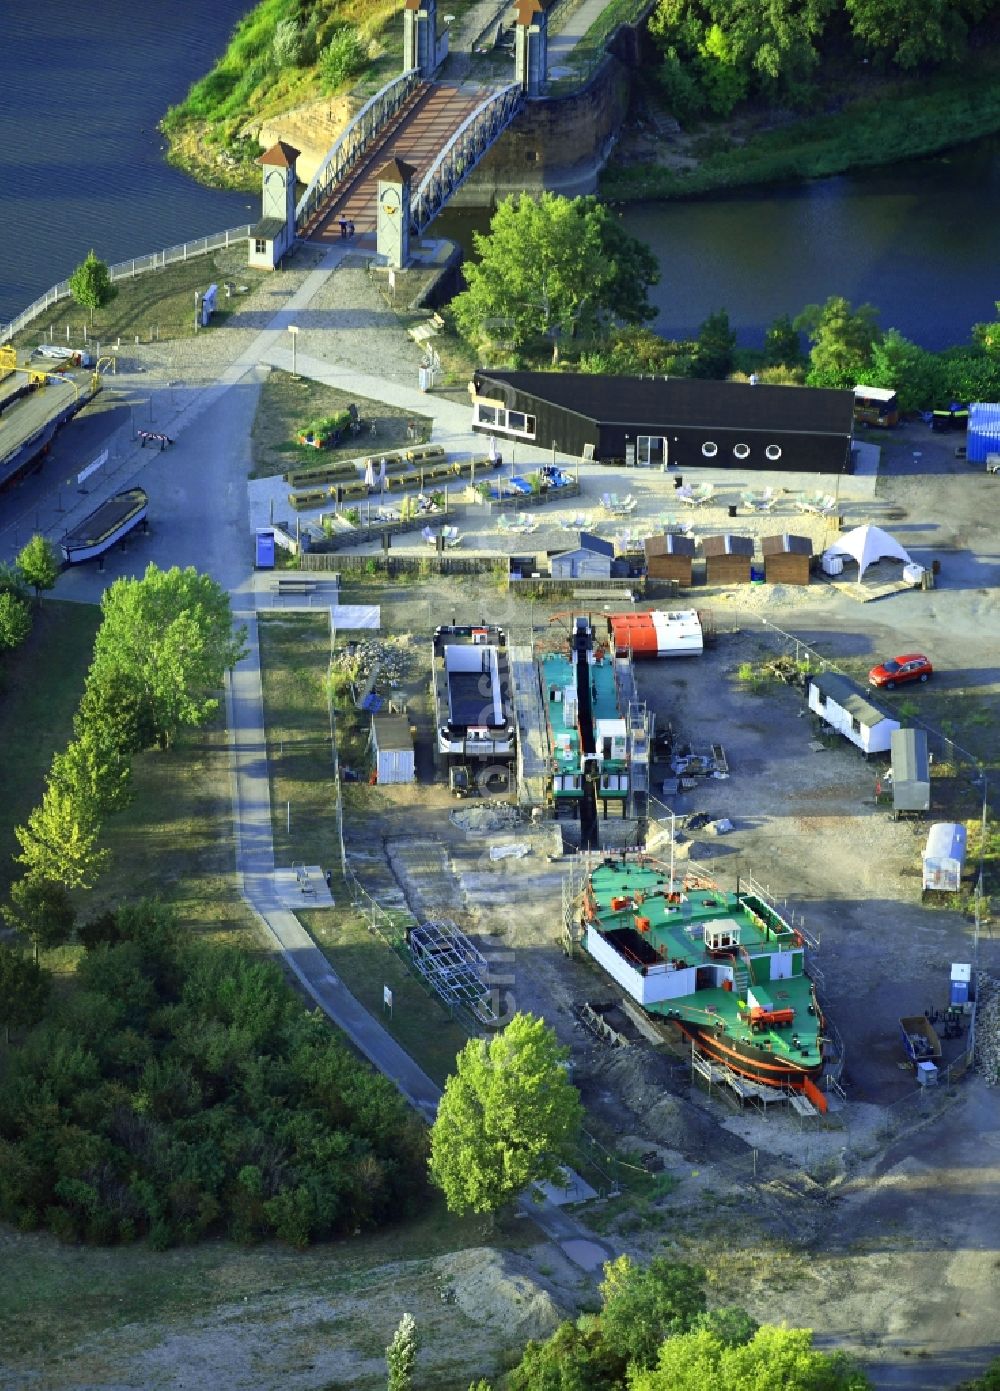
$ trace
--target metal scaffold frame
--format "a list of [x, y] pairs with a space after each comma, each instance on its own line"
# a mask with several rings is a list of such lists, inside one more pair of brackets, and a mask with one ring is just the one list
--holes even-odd
[[482, 1024], [494, 1027], [500, 1023], [489, 983], [489, 966], [487, 960], [469, 938], [450, 920], [436, 919], [412, 928], [409, 935], [409, 952], [414, 966], [429, 984], [448, 1004], [467, 1010]]
[[522, 106], [523, 88], [515, 82], [493, 92], [462, 124], [437, 156], [411, 199], [410, 224], [411, 235], [420, 236], [518, 114]]
[[299, 234], [326, 199], [331, 189], [337, 186], [367, 150], [372, 140], [397, 114], [423, 81], [418, 69], [412, 69], [390, 81], [367, 102], [333, 143], [296, 206], [296, 230]]

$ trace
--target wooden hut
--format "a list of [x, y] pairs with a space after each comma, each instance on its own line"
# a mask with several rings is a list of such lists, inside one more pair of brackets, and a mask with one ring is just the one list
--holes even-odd
[[702, 549], [706, 562], [706, 583], [724, 585], [738, 583], [749, 583], [751, 578], [751, 562], [754, 551], [754, 542], [752, 537], [728, 534], [703, 537]]
[[783, 533], [762, 538], [761, 547], [764, 559], [765, 580], [769, 583], [781, 583], [791, 585], [808, 585], [810, 581], [810, 569], [812, 554], [812, 544], [809, 538]]
[[692, 566], [695, 549], [694, 537], [669, 533], [650, 536], [644, 542], [647, 576], [652, 579], [674, 580], [682, 587], [690, 587], [692, 580]]

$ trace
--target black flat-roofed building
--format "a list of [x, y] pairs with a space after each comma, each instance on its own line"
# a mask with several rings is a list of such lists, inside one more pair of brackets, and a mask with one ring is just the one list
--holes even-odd
[[470, 384], [474, 429], [486, 434], [528, 442], [573, 456], [588, 453], [603, 463], [769, 470], [848, 474], [852, 468], [853, 392], [845, 390], [747, 384], [683, 378], [633, 377], [479, 369]]

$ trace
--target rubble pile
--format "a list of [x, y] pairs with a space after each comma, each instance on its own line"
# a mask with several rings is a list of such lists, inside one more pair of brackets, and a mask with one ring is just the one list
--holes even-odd
[[975, 1063], [988, 1086], [1000, 1083], [1000, 981], [985, 972], [979, 972], [977, 976], [977, 991]]
[[348, 672], [353, 682], [363, 690], [375, 672], [374, 691], [381, 695], [387, 695], [395, 691], [407, 680], [412, 668], [413, 654], [401, 645], [373, 638], [367, 638], [356, 642], [352, 642], [337, 652], [335, 660], [342, 669]]
[[521, 822], [522, 818], [519, 808], [507, 802], [496, 801], [480, 803], [451, 812], [450, 817], [452, 823], [470, 835], [482, 835], [513, 828]]

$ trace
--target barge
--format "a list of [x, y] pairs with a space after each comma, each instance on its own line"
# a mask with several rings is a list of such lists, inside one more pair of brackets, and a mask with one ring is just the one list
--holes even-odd
[[826, 1111], [826, 1099], [816, 1084], [825, 1067], [824, 1020], [807, 968], [804, 939], [761, 895], [740, 888], [729, 894], [703, 878], [672, 879], [670, 868], [641, 853], [605, 857], [590, 873], [583, 901], [584, 946], [597, 962], [649, 1014], [674, 1025], [701, 1055], [759, 1084], [803, 1092], [819, 1110]]
[[515, 727], [505, 630], [486, 623], [470, 626], [444, 625], [434, 632], [432, 661], [438, 752], [448, 767], [487, 760], [501, 764], [511, 763], [515, 755]]
[[66, 564], [71, 565], [100, 557], [136, 527], [147, 522], [148, 496], [143, 488], [136, 486], [116, 494], [103, 503], [74, 530], [65, 534], [61, 542], [61, 549]]

